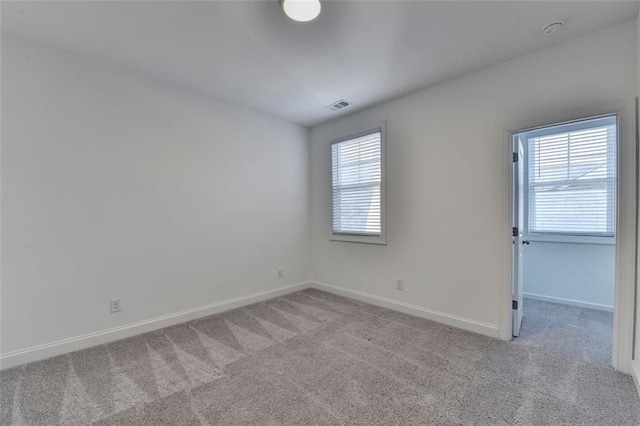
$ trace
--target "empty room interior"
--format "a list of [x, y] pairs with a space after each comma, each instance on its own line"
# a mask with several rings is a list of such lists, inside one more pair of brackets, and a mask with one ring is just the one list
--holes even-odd
[[0, 138], [0, 425], [640, 425], [640, 317], [638, 307], [640, 23], [638, 1], [391, 1], [267, 0], [253, 1], [0, 1]]
[[[513, 334], [523, 340], [543, 341], [556, 349], [558, 339], [585, 358], [607, 364], [612, 357], [616, 254], [615, 217], [617, 178], [617, 115], [607, 115], [599, 117], [517, 132], [513, 137], [514, 152], [518, 153], [514, 166], [513, 189], [517, 188], [513, 216], [517, 219], [518, 237], [514, 238], [514, 247], [519, 249], [517, 265], [513, 271], [523, 270], [515, 278], [516, 284], [520, 279], [523, 296], [517, 303], [522, 303], [522, 318]], [[567, 340], [566, 327], [575, 327], [581, 331]]]

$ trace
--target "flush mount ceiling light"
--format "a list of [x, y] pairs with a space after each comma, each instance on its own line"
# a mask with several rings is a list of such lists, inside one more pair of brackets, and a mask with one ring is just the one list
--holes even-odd
[[307, 22], [313, 20], [320, 14], [321, 8], [320, 0], [280, 0], [280, 3], [286, 15], [293, 20], [300, 22]]

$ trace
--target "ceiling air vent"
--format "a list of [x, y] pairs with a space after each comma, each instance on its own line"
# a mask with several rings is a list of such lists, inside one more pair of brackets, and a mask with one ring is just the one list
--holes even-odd
[[335, 102], [323, 108], [328, 109], [331, 111], [336, 111], [344, 108], [350, 105], [351, 104], [343, 99], [340, 100]]

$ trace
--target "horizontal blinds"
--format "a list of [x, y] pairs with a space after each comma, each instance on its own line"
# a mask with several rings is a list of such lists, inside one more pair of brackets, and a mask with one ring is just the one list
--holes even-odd
[[581, 122], [577, 130], [567, 130], [528, 139], [529, 233], [551, 233], [596, 236], [613, 236], [615, 228], [616, 166], [616, 127], [614, 118], [610, 118], [604, 126], [601, 119], [594, 120], [593, 127], [585, 126], [585, 122]]
[[332, 144], [332, 177], [333, 199], [333, 232], [337, 234], [347, 234], [377, 236], [381, 236], [381, 194], [382, 164], [381, 135], [380, 130], [369, 134], [344, 141]]

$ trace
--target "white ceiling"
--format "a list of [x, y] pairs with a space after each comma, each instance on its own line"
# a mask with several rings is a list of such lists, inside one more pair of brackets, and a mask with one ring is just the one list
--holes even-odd
[[[277, 1], [173, 2], [2, 2], [2, 31], [114, 64], [177, 85], [308, 126], [312, 126], [418, 89], [635, 17], [638, 12], [638, 2], [514, 1], [509, 2], [461, 1], [436, 2], [432, 1], [324, 1], [321, 16], [310, 24], [293, 22], [284, 16]], [[564, 29], [551, 36], [542, 36], [541, 27], [556, 20], [565, 21]], [[322, 107], [342, 98], [352, 102], [352, 106], [338, 112], [330, 112]]]

